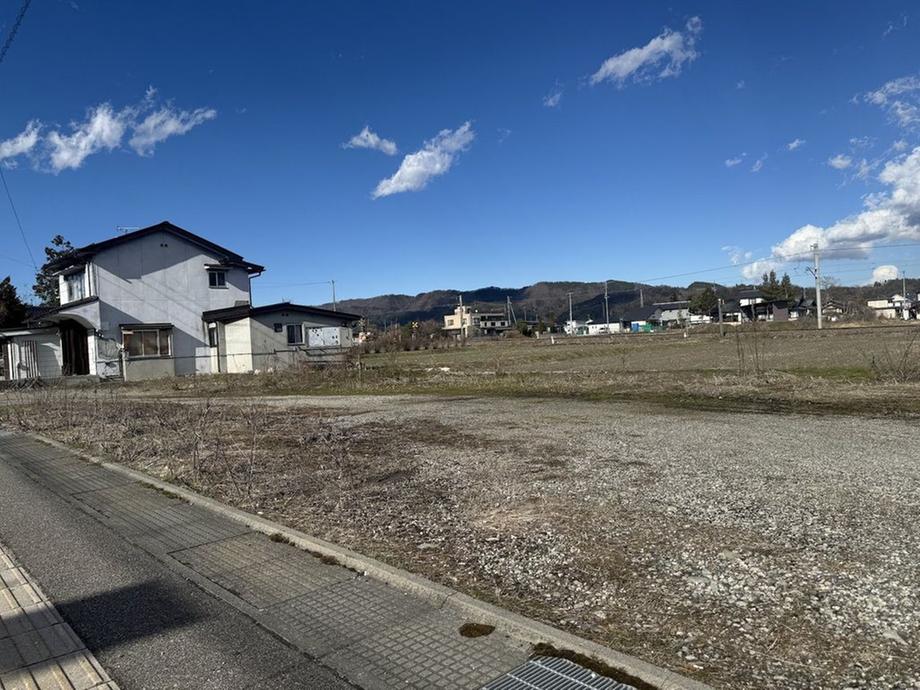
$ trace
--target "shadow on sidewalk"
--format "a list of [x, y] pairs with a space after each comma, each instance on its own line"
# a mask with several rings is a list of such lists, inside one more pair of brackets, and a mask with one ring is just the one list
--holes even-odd
[[200, 614], [175, 595], [170, 589], [155, 581], [149, 581], [107, 591], [77, 600], [58, 602], [55, 607], [81, 637], [88, 647], [95, 652], [141, 638], [149, 637], [193, 624], [201, 618]]

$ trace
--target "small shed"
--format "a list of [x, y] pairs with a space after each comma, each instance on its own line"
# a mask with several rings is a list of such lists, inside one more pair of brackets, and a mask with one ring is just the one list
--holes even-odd
[[202, 316], [210, 349], [214, 371], [229, 373], [247, 373], [281, 369], [297, 364], [339, 361], [354, 344], [353, 327], [361, 319], [360, 315], [283, 302], [275, 304], [257, 307], [246, 305], [206, 312]]

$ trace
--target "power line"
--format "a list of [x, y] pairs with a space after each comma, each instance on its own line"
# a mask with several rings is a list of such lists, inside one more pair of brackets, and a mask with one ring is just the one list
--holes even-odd
[[[37, 272], [38, 268], [25, 234], [24, 230], [3, 172], [2, 162], [0, 162], [0, 180], [2, 183], [21, 236], [33, 267]], [[0, 51], [0, 65], [3, 62], [21, 25], [25, 15], [31, 3], [31, 0], [24, 0], [24, 1], [9, 33]]]
[[2, 183], [21, 236], [34, 269], [38, 272], [38, 267], [28, 242], [19, 216], [17, 211], [3, 172], [3, 166], [0, 162], [0, 180]]
[[[641, 279], [635, 282], [644, 283], [670, 279], [745, 267], [753, 265], [763, 261], [785, 262], [808, 259], [813, 255], [811, 250], [787, 255], [783, 257], [765, 257], [745, 262], [734, 263], [710, 268], [680, 273]], [[822, 253], [841, 252], [851, 252], [855, 250], [880, 250], [889, 248], [918, 247], [920, 243], [907, 243], [876, 245], [860, 245], [821, 249]]]
[[16, 19], [5, 42], [0, 50], [0, 63], [2, 63], [18, 31], [26, 13], [31, 3], [31, 0], [24, 0]]

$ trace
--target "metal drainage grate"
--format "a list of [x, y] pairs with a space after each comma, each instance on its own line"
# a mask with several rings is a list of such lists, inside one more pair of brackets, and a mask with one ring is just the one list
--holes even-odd
[[481, 690], [636, 690], [631, 686], [620, 683], [610, 678], [604, 677], [566, 659], [550, 657], [535, 657], [514, 670], [484, 686]]

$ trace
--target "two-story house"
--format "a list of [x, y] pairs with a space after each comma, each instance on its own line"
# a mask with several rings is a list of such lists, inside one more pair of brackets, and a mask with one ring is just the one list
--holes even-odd
[[511, 323], [507, 313], [500, 311], [482, 312], [463, 305], [462, 301], [452, 314], [444, 315], [444, 325], [442, 329], [446, 334], [458, 337], [491, 336], [499, 335], [511, 329]]
[[201, 373], [256, 371], [295, 362], [291, 353], [313, 345], [321, 349], [349, 347], [352, 324], [360, 318], [356, 315], [285, 303], [252, 308], [250, 280], [266, 270], [234, 252], [168, 222], [164, 222], [77, 249], [45, 266], [59, 277], [60, 305], [42, 313], [23, 328], [0, 331], [6, 379], [76, 375], [121, 376], [128, 380]]

